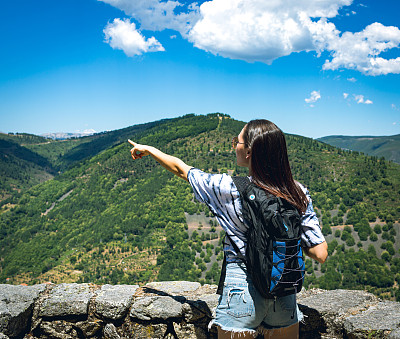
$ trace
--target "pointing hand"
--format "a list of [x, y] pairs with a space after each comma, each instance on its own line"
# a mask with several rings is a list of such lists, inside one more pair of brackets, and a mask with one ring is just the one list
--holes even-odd
[[139, 158], [140, 159], [144, 156], [148, 155], [149, 153], [147, 149], [148, 146], [144, 145], [138, 144], [129, 139], [128, 138], [128, 142], [134, 147], [130, 150], [132, 158], [135, 160]]

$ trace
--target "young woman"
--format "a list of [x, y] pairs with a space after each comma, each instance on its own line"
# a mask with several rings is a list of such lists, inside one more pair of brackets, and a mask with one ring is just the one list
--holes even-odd
[[[133, 160], [150, 155], [168, 170], [190, 183], [197, 199], [207, 204], [216, 217], [222, 227], [230, 236], [225, 239], [224, 248], [227, 261], [226, 274], [223, 293], [220, 298], [214, 323], [218, 326], [218, 338], [254, 338], [260, 333], [266, 338], [298, 338], [299, 322], [303, 316], [297, 307], [295, 294], [279, 298], [275, 301], [270, 299], [264, 299], [257, 291], [247, 275], [245, 266], [238, 257], [230, 241], [234, 241], [240, 251], [245, 255], [246, 245], [245, 234], [247, 227], [243, 219], [239, 193], [231, 177], [225, 174], [209, 174], [188, 165], [178, 158], [168, 155], [153, 147], [139, 144], [129, 140], [132, 145], [131, 153]], [[247, 123], [238, 136], [233, 138], [232, 145], [236, 151], [237, 165], [249, 168], [249, 177], [254, 183], [273, 195], [284, 198], [297, 208], [302, 213], [302, 244], [304, 252], [312, 258], [322, 263], [327, 259], [327, 245], [321, 231], [308, 191], [300, 184], [294, 181], [289, 164], [284, 133], [274, 124], [267, 120], [254, 120]]]

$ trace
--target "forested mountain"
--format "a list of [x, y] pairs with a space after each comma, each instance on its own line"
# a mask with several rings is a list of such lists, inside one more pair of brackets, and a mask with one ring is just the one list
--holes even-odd
[[[56, 173], [53, 179], [15, 193], [1, 202], [0, 219], [0, 283], [35, 283], [50, 280], [54, 282], [143, 283], [152, 280], [192, 280], [210, 283], [218, 280], [222, 249], [222, 232], [206, 207], [194, 201], [190, 185], [166, 171], [148, 156], [135, 162], [130, 158], [128, 138], [138, 142], [151, 144], [166, 152], [181, 158], [190, 165], [213, 173], [245, 174], [244, 169], [236, 167], [235, 154], [231, 147], [231, 138], [239, 133], [244, 124], [225, 115], [216, 113], [205, 116], [188, 115], [69, 141], [25, 144], [24, 148], [51, 164]], [[329, 245], [330, 258], [322, 265], [306, 260], [307, 275], [306, 285], [333, 288], [367, 289], [382, 297], [400, 300], [398, 285], [400, 281], [399, 225], [400, 213], [400, 165], [356, 152], [346, 151], [302, 136], [286, 135], [294, 177], [309, 187]]]
[[361, 152], [372, 156], [383, 157], [387, 160], [397, 162], [395, 163], [400, 163], [400, 135], [386, 136], [344, 136], [340, 135], [336, 136], [328, 136], [317, 139], [318, 140], [339, 148]]
[[0, 134], [0, 201], [14, 193], [33, 186], [48, 179], [52, 178], [55, 172], [51, 164], [48, 159], [40, 155], [21, 145], [21, 143], [27, 143], [31, 142], [40, 143], [46, 142], [46, 139], [32, 135], [12, 135]]
[[128, 136], [134, 135], [163, 122], [158, 120], [157, 122], [147, 123], [105, 133], [100, 133], [91, 136], [57, 141], [34, 135], [24, 133], [10, 134], [0, 134], [0, 172], [2, 179], [0, 182], [0, 200], [17, 191], [31, 187], [52, 177], [56, 174], [64, 171], [75, 163], [94, 156], [106, 149], [125, 141]]

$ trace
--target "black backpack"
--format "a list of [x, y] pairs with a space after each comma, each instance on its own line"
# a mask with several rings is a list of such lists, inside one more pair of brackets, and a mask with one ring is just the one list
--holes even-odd
[[[297, 209], [287, 201], [267, 193], [261, 188], [254, 184], [246, 177], [233, 177], [234, 182], [240, 194], [243, 216], [249, 226], [246, 232], [247, 245], [244, 257], [235, 243], [231, 240], [238, 257], [245, 263], [247, 271], [259, 293], [265, 298], [275, 298], [300, 292], [304, 277], [305, 267], [302, 253], [300, 233], [301, 229], [301, 218]], [[226, 258], [224, 258], [220, 281], [217, 293], [222, 294], [223, 283], [225, 278]]]

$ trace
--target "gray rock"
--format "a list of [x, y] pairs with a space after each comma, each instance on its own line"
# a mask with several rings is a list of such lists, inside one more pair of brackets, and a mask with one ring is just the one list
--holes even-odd
[[217, 307], [220, 296], [217, 294], [210, 294], [206, 295], [203, 295], [198, 298], [198, 300], [205, 302], [209, 310], [210, 312], [211, 310], [211, 315], [214, 316], [216, 307]]
[[51, 291], [48, 297], [44, 301], [40, 308], [39, 316], [44, 317], [76, 316], [86, 315], [88, 312], [88, 308], [89, 302], [94, 293], [90, 291], [89, 284], [78, 284], [75, 283], [71, 284], [60, 284], [55, 286]]
[[388, 333], [397, 328], [400, 323], [400, 303], [388, 301], [384, 301], [358, 314], [347, 317], [344, 321], [344, 331], [349, 338], [363, 338], [367, 337], [382, 338], [386, 337]]
[[184, 322], [178, 324], [176, 323], [173, 324], [174, 330], [176, 335], [178, 339], [206, 339], [210, 337], [207, 334], [207, 327], [200, 327], [193, 324], [182, 323]]
[[183, 309], [184, 317], [185, 321], [189, 323], [197, 322], [200, 318], [205, 318], [204, 321], [210, 321], [215, 315], [215, 310], [218, 303], [219, 295], [213, 294], [208, 295], [203, 295], [195, 300], [189, 300], [183, 305]]
[[149, 297], [139, 298], [133, 303], [130, 314], [131, 317], [146, 321], [153, 320], [166, 320], [170, 318], [181, 318], [183, 315], [183, 305], [186, 299], [178, 297], [174, 298], [167, 296], [151, 296]]
[[97, 295], [95, 301], [95, 305], [96, 313], [103, 317], [116, 320], [121, 318], [126, 315], [133, 301], [133, 295], [139, 286], [137, 285], [103, 285], [101, 289]]
[[[88, 284], [65, 284], [49, 286], [41, 285], [28, 287], [24, 286], [0, 285], [0, 339], [18, 338], [31, 339], [57, 338], [62, 339], [74, 339], [79, 337], [115, 339], [128, 338], [190, 338], [217, 338], [216, 326], [207, 327], [213, 317], [219, 298], [215, 293], [216, 286], [185, 282], [165, 282], [163, 283], [150, 283], [140, 289], [136, 286], [122, 285], [116, 286], [106, 285], [102, 287]], [[400, 339], [400, 303], [380, 300], [371, 294], [363, 291], [336, 290], [328, 291], [314, 289], [306, 290], [298, 295], [298, 303], [306, 318], [300, 326], [300, 339], [384, 338]], [[106, 324], [105, 319], [112, 319], [113, 323]], [[31, 323], [31, 329], [26, 328]]]
[[338, 290], [332, 290], [328, 291], [320, 290], [311, 290], [298, 296], [299, 309], [304, 313], [305, 317], [300, 326], [300, 336], [305, 338], [314, 336], [319, 333], [327, 333], [333, 336], [341, 336], [343, 331], [343, 322], [346, 317], [360, 312], [368, 308], [373, 305], [376, 305], [379, 301], [375, 296], [370, 293], [362, 291]]
[[115, 325], [111, 323], [110, 323], [105, 326], [103, 331], [103, 335], [105, 339], [119, 339], [121, 338], [119, 334], [117, 332]]
[[201, 284], [197, 282], [179, 281], [167, 281], [165, 282], [152, 282], [145, 285], [146, 287], [160, 291], [161, 291], [168, 294], [175, 295], [180, 295], [196, 291], [198, 289], [201, 287]]
[[364, 291], [354, 290], [343, 290], [340, 289], [336, 290], [332, 290], [326, 291], [320, 290], [316, 293], [308, 294], [305, 293], [297, 298], [299, 303], [311, 308], [317, 309], [321, 313], [330, 313], [343, 314], [351, 312], [354, 310], [358, 310], [368, 306], [378, 303], [378, 299], [372, 294]]
[[5, 335], [12, 336], [12, 337], [20, 335], [27, 330], [30, 318], [32, 314], [33, 306], [35, 301], [46, 288], [45, 284], [30, 286], [19, 286], [4, 284], [0, 284], [0, 330]]
[[74, 329], [72, 325], [65, 321], [59, 320], [55, 321], [51, 322], [45, 321], [40, 324], [40, 328], [42, 336], [43, 338], [43, 334], [46, 338], [67, 339], [73, 339], [78, 338], [78, 334], [76, 330]]
[[394, 330], [388, 335], [388, 339], [400, 339], [400, 328], [398, 328]]
[[77, 322], [73, 326], [80, 329], [85, 337], [90, 337], [95, 335], [99, 333], [103, 327], [103, 322], [100, 320], [95, 319], [97, 320], [91, 321], [92, 320]]
[[129, 338], [142, 339], [166, 338], [170, 339], [175, 337], [173, 336], [167, 336], [168, 333], [173, 333], [173, 327], [171, 328], [172, 324], [156, 323], [157, 324], [152, 323], [148, 323], [144, 324], [140, 323], [132, 323], [129, 327]]

